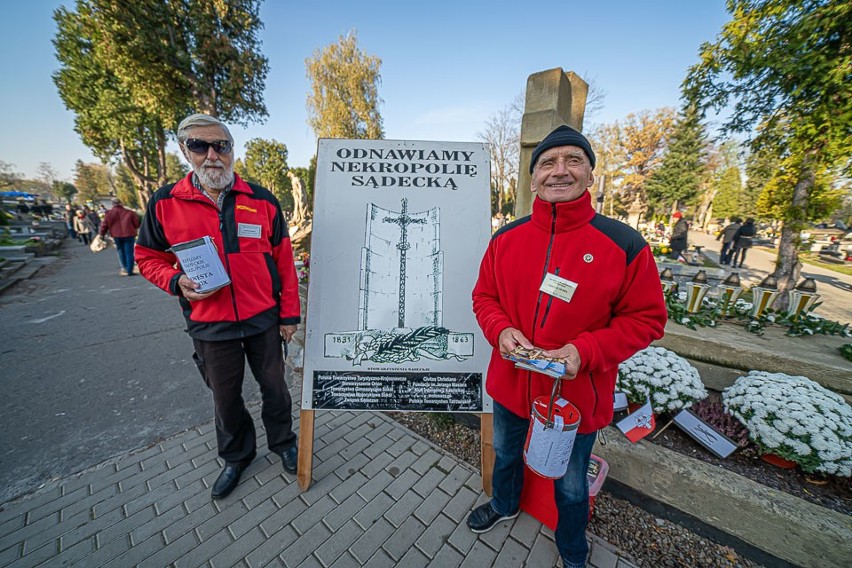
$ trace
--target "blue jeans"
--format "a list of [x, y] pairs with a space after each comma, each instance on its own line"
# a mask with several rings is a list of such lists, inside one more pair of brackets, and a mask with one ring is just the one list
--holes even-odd
[[[557, 547], [566, 568], [583, 567], [589, 550], [585, 535], [589, 514], [589, 496], [587, 474], [591, 453], [596, 437], [596, 432], [576, 436], [566, 476], [554, 482], [556, 506], [558, 513], [558, 519], [555, 535]], [[517, 416], [495, 401], [493, 405], [493, 421], [494, 425], [493, 442], [496, 458], [493, 474], [492, 508], [501, 515], [510, 515], [519, 510], [524, 472], [523, 449], [530, 421]]]
[[133, 269], [135, 262], [134, 253], [135, 237], [113, 237], [115, 242], [120, 264], [123, 269], [129, 274], [133, 273]]

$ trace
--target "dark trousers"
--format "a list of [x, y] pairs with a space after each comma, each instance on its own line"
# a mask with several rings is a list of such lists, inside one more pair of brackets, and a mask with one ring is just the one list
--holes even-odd
[[737, 248], [733, 250], [731, 258], [732, 262], [732, 267], [737, 268], [739, 266], [741, 269], [746, 256], [747, 248]]
[[[565, 568], [584, 567], [589, 549], [584, 533], [589, 519], [589, 493], [587, 473], [591, 455], [597, 432], [586, 434], [577, 434], [565, 476], [554, 482], [555, 497], [558, 519], [555, 535], [556, 544]], [[495, 401], [493, 405], [493, 445], [496, 455], [492, 480], [492, 509], [502, 515], [512, 515], [519, 509], [523, 484], [524, 471], [523, 450], [529, 426], [529, 420], [517, 416]]]
[[133, 273], [133, 269], [135, 262], [134, 253], [135, 237], [114, 237], [113, 239], [115, 243], [118, 256], [121, 267], [129, 274]]
[[732, 251], [731, 249], [734, 242], [730, 241], [722, 244], [722, 248], [720, 254], [720, 264], [730, 264], [730, 258], [732, 255]]
[[256, 456], [256, 434], [252, 418], [245, 405], [242, 395], [245, 361], [247, 360], [253, 375], [259, 384], [262, 396], [262, 418], [266, 431], [268, 448], [273, 452], [279, 453], [295, 445], [297, 438], [292, 429], [292, 400], [284, 378], [284, 363], [278, 326], [274, 325], [263, 333], [242, 339], [219, 341], [193, 340], [195, 348], [194, 359], [207, 385], [213, 393], [218, 451], [219, 456], [226, 462], [247, 464]]

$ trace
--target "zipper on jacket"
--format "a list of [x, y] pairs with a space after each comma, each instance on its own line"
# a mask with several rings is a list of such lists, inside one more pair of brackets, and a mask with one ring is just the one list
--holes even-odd
[[[551, 256], [553, 243], [555, 238], [556, 214], [556, 204], [551, 204], [552, 208], [552, 213], [551, 232], [547, 249], [545, 262], [541, 279], [541, 283], [543, 283], [547, 273], [549, 262]], [[530, 338], [530, 341], [534, 341], [536, 324], [538, 321], [538, 316], [542, 298], [544, 293], [539, 289], [536, 305], [534, 312], [533, 331], [533, 337]]]
[[[541, 280], [542, 284], [546, 276], [555, 236], [556, 218], [556, 204], [551, 204], [552, 210], [551, 231]], [[541, 303], [543, 292], [539, 290], [535, 308], [532, 329], [532, 335], [529, 339], [534, 345], [535, 339], [536, 324], [538, 320], [538, 315]], [[527, 399], [529, 404], [532, 404], [531, 393], [532, 372], [528, 370], [527, 391]]]
[[[543, 329], [551, 307], [553, 300], [553, 296], [551, 295], [547, 303], [546, 307], [540, 326]], [[560, 267], [556, 267], [555, 271], [555, 275], [558, 276], [560, 271]]]
[[[223, 236], [223, 254], [225, 258], [226, 271], [231, 279], [231, 273], [229, 261], [229, 256], [226, 249], [224, 247], [224, 222], [221, 210], [218, 213], [220, 234]], [[235, 323], [239, 324], [240, 320], [237, 305], [234, 287], [232, 279], [231, 285], [229, 286], [235, 317]]]
[[597, 410], [597, 406], [599, 398], [596, 386], [594, 382], [593, 372], [589, 371], [589, 376], [594, 396], [594, 402], [592, 414], [594, 416]]

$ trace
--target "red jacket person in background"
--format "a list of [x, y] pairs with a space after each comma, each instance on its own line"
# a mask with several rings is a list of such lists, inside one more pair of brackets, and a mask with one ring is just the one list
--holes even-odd
[[[241, 396], [246, 359], [260, 387], [263, 401], [262, 414], [269, 449], [281, 457], [285, 471], [295, 474], [297, 463], [297, 438], [292, 429], [292, 400], [285, 381], [281, 341], [290, 342], [300, 318], [298, 284], [288, 230], [279, 202], [267, 189], [245, 182], [233, 172], [233, 139], [226, 125], [211, 116], [196, 114], [184, 119], [177, 129], [178, 142], [193, 171], [177, 183], [160, 188], [149, 201], [136, 249], [137, 262], [142, 275], [161, 289], [178, 297], [196, 350], [193, 357], [214, 397], [218, 453], [226, 465], [212, 487], [212, 498], [225, 498], [237, 485], [242, 473], [256, 455], [255, 426]], [[197, 292], [198, 285], [185, 275], [170, 249], [174, 245], [206, 237], [211, 237], [231, 282], [228, 286], [204, 293]]]
[[[619, 364], [663, 335], [667, 313], [652, 251], [635, 229], [594, 212], [588, 188], [593, 184], [595, 157], [587, 138], [566, 125], [551, 132], [534, 150], [531, 160], [531, 189], [536, 195], [531, 216], [516, 220], [495, 233], [484, 256], [473, 294], [473, 310], [486, 338], [493, 347], [485, 388], [494, 401], [494, 445], [493, 499], [472, 511], [467, 524], [476, 533], [488, 531], [498, 522], [518, 515], [524, 471], [522, 453], [534, 398], [552, 393], [553, 381], [548, 375], [518, 369], [501, 355], [520, 347], [545, 349], [544, 355], [565, 360], [566, 370], [560, 394], [579, 409], [581, 420], [565, 477], [554, 482], [558, 520], [555, 538], [565, 568], [585, 566], [588, 549], [584, 534], [589, 512], [587, 470], [597, 431], [609, 424], [613, 415], [613, 393]], [[544, 281], [556, 278], [571, 281], [551, 295], [540, 290]]]
[[119, 198], [115, 197], [111, 200], [113, 205], [106, 213], [100, 225], [99, 234], [102, 238], [108, 232], [115, 242], [118, 256], [122, 268], [120, 274], [126, 276], [133, 275], [135, 262], [134, 255], [134, 248], [135, 240], [140, 224], [139, 217], [136, 212], [125, 208]]

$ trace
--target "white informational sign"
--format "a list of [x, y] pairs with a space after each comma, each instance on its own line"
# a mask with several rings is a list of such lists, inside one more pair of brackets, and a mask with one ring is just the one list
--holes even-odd
[[707, 449], [716, 455], [721, 458], [726, 458], [737, 449], [737, 445], [730, 439], [697, 416], [688, 409], [684, 409], [674, 416], [673, 421], [689, 435]]
[[321, 139], [318, 148], [307, 316], [302, 409], [394, 410], [490, 412], [492, 407], [484, 389], [484, 378], [491, 350], [473, 317], [471, 296], [481, 260], [490, 238], [490, 164], [488, 148], [485, 144], [412, 141]]

